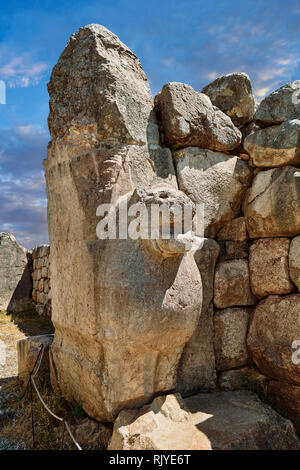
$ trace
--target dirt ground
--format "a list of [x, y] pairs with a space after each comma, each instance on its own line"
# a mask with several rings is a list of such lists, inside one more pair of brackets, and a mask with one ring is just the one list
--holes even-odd
[[9, 434], [3, 431], [7, 426], [7, 422], [13, 425], [15, 412], [9, 405], [17, 403], [17, 398], [20, 394], [21, 390], [17, 377], [17, 341], [23, 338], [30, 336], [45, 334], [53, 332], [53, 327], [51, 321], [46, 318], [40, 317], [33, 311], [29, 311], [19, 314], [9, 315], [4, 312], [0, 312], [0, 450], [21, 449], [27, 448], [27, 444], [21, 440], [10, 439]]
[[[75, 450], [74, 444], [67, 432], [63, 432], [62, 423], [50, 416], [41, 403], [33, 389], [32, 402], [28, 388], [23, 398], [23, 390], [17, 375], [17, 341], [25, 337], [53, 333], [53, 325], [49, 319], [41, 317], [35, 312], [30, 311], [15, 315], [8, 315], [4, 312], [0, 312], [0, 362], [3, 362], [3, 345], [5, 345], [6, 355], [6, 362], [0, 365], [0, 450], [60, 450]], [[59, 389], [53, 389], [50, 382], [49, 369], [42, 371], [35, 378], [39, 390], [45, 402], [53, 412], [67, 421], [76, 437], [84, 449], [105, 449], [112, 430], [112, 425], [97, 423], [87, 417], [80, 403], [75, 403], [68, 397], [63, 395]], [[34, 419], [34, 441], [32, 431], [32, 411]]]

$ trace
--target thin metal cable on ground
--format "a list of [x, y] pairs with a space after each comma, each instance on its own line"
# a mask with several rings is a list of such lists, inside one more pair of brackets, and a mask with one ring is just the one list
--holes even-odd
[[[36, 360], [25, 389], [25, 391], [21, 398], [25, 396], [26, 389], [30, 383], [31, 407], [32, 428], [33, 442], [33, 448], [35, 444], [34, 422], [33, 413], [32, 388], [32, 384], [39, 399], [46, 410], [50, 415], [59, 421], [63, 423], [63, 429], [62, 433], [61, 446], [63, 446], [64, 438], [64, 432], [66, 428], [70, 436], [70, 437], [78, 450], [82, 450], [82, 449], [76, 440], [69, 426], [69, 425], [65, 419], [60, 417], [53, 412], [49, 408], [44, 401], [39, 391], [34, 379], [37, 375], [39, 371], [41, 365], [45, 349], [43, 344], [41, 347]], [[38, 362], [38, 366], [36, 366]], [[34, 371], [36, 367], [36, 371]]]

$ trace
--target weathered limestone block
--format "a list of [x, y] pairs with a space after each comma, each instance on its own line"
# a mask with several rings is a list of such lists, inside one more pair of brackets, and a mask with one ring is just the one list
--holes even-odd
[[190, 414], [185, 410], [183, 401], [180, 394], [157, 397], [151, 404], [139, 410], [123, 410], [119, 415], [114, 425], [114, 429], [111, 441], [108, 448], [110, 450], [178, 450], [182, 449], [193, 450], [211, 450], [210, 442], [206, 435], [196, 428], [190, 420]]
[[299, 100], [300, 86], [300, 80], [295, 80], [279, 88], [262, 100], [254, 116], [255, 119], [264, 125], [268, 125], [277, 124], [287, 120], [298, 119], [300, 118], [300, 104]]
[[240, 389], [252, 387], [255, 391], [259, 393], [263, 396], [267, 396], [267, 389], [269, 381], [269, 378], [260, 373], [255, 367], [251, 366], [241, 367], [241, 368], [224, 371], [220, 373], [218, 380], [218, 385], [221, 390], [228, 391], [238, 390]]
[[242, 139], [240, 144], [237, 148], [230, 152], [233, 154], [248, 162], [248, 163], [252, 165], [251, 159], [249, 154], [245, 147], [245, 140], [250, 133], [255, 132], [255, 131], [260, 129], [260, 128], [256, 123], [255, 121], [252, 121], [240, 128], [240, 131], [242, 135]]
[[44, 282], [44, 290], [45, 294], [48, 294], [49, 290], [49, 279], [45, 279]]
[[202, 310], [197, 326], [192, 336], [185, 346], [180, 361], [178, 368], [176, 389], [184, 396], [201, 391], [209, 391], [214, 390], [216, 383], [216, 372], [215, 363], [214, 340], [213, 317], [213, 305], [210, 303], [206, 310]]
[[33, 279], [33, 285], [35, 290], [40, 292], [42, 294], [35, 293], [33, 299], [35, 303], [35, 308], [36, 312], [40, 315], [47, 316], [51, 317], [51, 300], [48, 295], [49, 291], [50, 263], [49, 265], [50, 249], [50, 245], [41, 245], [33, 249], [32, 253], [33, 261], [33, 271], [32, 275]]
[[25, 386], [26, 385], [30, 374], [33, 370], [35, 364], [42, 346], [43, 346], [44, 350], [43, 361], [41, 365], [41, 370], [47, 368], [49, 371], [49, 348], [53, 341], [54, 334], [46, 334], [48, 335], [32, 336], [22, 339], [17, 342], [18, 371], [18, 376]]
[[209, 391], [215, 388], [216, 373], [215, 368], [214, 340], [213, 317], [213, 307], [211, 303], [213, 298], [213, 285], [216, 262], [219, 254], [220, 249], [218, 243], [211, 239], [205, 239], [202, 248], [195, 252], [195, 260], [201, 275], [203, 290], [203, 297], [201, 313], [197, 327], [191, 338], [187, 343], [183, 351], [178, 370], [177, 379], [177, 388], [183, 396], [200, 391]]
[[158, 132], [153, 111], [153, 102], [148, 82], [139, 60], [115, 35], [102, 26], [96, 24], [92, 24], [80, 29], [70, 37], [69, 41], [58, 62], [53, 69], [49, 85], [50, 103], [49, 126], [52, 139], [69, 136], [68, 140], [87, 148], [97, 147], [99, 142], [105, 142], [118, 146], [120, 141], [124, 144], [135, 145], [158, 144]]
[[246, 220], [248, 232], [251, 238], [297, 236], [300, 232], [300, 170], [291, 166], [287, 166], [282, 168], [268, 170], [259, 172], [254, 179], [252, 186], [247, 192], [243, 205], [243, 209]]
[[110, 423], [101, 423], [91, 419], [85, 418], [73, 429], [73, 433], [77, 441], [84, 450], [106, 450], [111, 438], [112, 432], [112, 428]]
[[156, 105], [162, 122], [164, 138], [165, 143], [169, 146], [178, 148], [185, 147], [194, 146], [217, 151], [228, 151], [233, 149], [239, 145], [241, 141], [241, 134], [238, 129], [234, 126], [230, 118], [215, 106], [212, 105], [211, 101], [207, 95], [195, 91], [191, 86], [182, 83], [172, 82], [164, 85], [161, 91], [155, 98]]
[[250, 281], [252, 291], [256, 297], [261, 298], [271, 294], [288, 294], [292, 292], [294, 287], [289, 275], [288, 256], [289, 256], [290, 240], [287, 238], [267, 238], [255, 240], [250, 249], [249, 259]]
[[13, 235], [4, 232], [0, 232], [0, 310], [16, 311], [22, 311], [31, 305], [32, 280], [31, 278], [26, 249], [20, 246]]
[[37, 302], [37, 290], [34, 288], [33, 287], [32, 294], [32, 298], [34, 302]]
[[294, 282], [300, 292], [300, 236], [298, 236], [291, 240], [289, 255], [289, 270], [290, 276], [293, 282]]
[[42, 267], [43, 262], [41, 258], [35, 258], [34, 256], [33, 261], [33, 269], [38, 271], [40, 275], [39, 277], [41, 277], [41, 273]]
[[249, 255], [249, 247], [250, 243], [248, 239], [242, 242], [229, 240], [225, 242], [219, 242], [220, 249], [219, 262], [236, 260], [243, 259], [247, 259]]
[[[201, 277], [192, 253], [166, 258], [158, 255], [147, 247], [140, 246], [139, 241], [123, 240], [109, 240], [109, 243], [95, 243], [91, 248], [95, 265], [95, 283], [98, 287], [95, 300], [95, 333], [91, 335], [81, 324], [81, 332], [75, 323], [65, 336], [65, 329], [72, 317], [65, 315], [59, 318], [53, 304], [53, 318], [55, 329], [55, 339], [52, 348], [58, 382], [75, 400], [80, 401], [89, 414], [97, 419], [112, 420], [119, 410], [132, 404], [139, 405], [148, 400], [154, 393], [173, 389], [176, 385], [177, 368], [184, 347], [196, 328], [201, 310], [202, 292]], [[55, 300], [56, 276], [52, 276], [52, 301], [54, 305]], [[85, 387], [78, 387], [78, 377], [84, 382]]]
[[48, 269], [45, 267], [43, 267], [42, 270], [42, 278], [47, 278], [48, 276]]
[[249, 243], [246, 241], [242, 242], [234, 241], [226, 241], [225, 245], [226, 249], [226, 251], [225, 260], [230, 261], [228, 260], [247, 259], [249, 255]]
[[244, 147], [251, 157], [255, 166], [260, 167], [279, 167], [287, 164], [298, 166], [300, 165], [300, 150], [299, 146], [300, 134], [300, 119], [295, 119], [293, 120], [286, 121], [279, 125], [273, 126], [250, 133], [246, 138], [244, 142]]
[[187, 250], [183, 241], [172, 240], [112, 239], [98, 239], [96, 231], [99, 221], [96, 211], [102, 203], [114, 204], [119, 219], [123, 203], [141, 202], [139, 188], [144, 188], [145, 200], [169, 204], [179, 201], [192, 201], [178, 189], [170, 150], [158, 146], [158, 128], [153, 111], [153, 102], [149, 87], [138, 59], [117, 37], [101, 26], [91, 25], [79, 30], [70, 40], [53, 71], [49, 85], [50, 101], [49, 125], [52, 139], [45, 164], [47, 186], [51, 276], [52, 318], [55, 328], [51, 366], [52, 382], [71, 398], [80, 403], [91, 417], [105, 421], [113, 421], [121, 409], [144, 404], [157, 394], [175, 389], [179, 362], [185, 345], [192, 336], [198, 324], [202, 306], [202, 287], [201, 276], [192, 251]]
[[277, 411], [290, 419], [293, 423], [299, 435], [300, 432], [300, 386], [297, 386], [282, 382], [276, 381], [270, 381], [268, 388], [268, 398], [273, 406]]
[[252, 120], [255, 110], [255, 101], [253, 96], [251, 83], [248, 75], [244, 73], [232, 73], [218, 78], [208, 85], [203, 88], [202, 93], [208, 95], [212, 103], [230, 117], [235, 126], [240, 127]]
[[37, 293], [37, 303], [44, 304], [47, 302], [46, 294], [44, 292], [40, 291], [38, 292]]
[[300, 339], [300, 294], [292, 294], [284, 296], [272, 295], [259, 302], [254, 311], [251, 317], [247, 341], [248, 348], [252, 359], [259, 369], [263, 374], [278, 380], [285, 381], [296, 385], [300, 385], [300, 367], [292, 361], [293, 351], [292, 346], [295, 340]]
[[42, 277], [39, 281], [38, 286], [39, 291], [42, 292], [44, 291], [44, 280]]
[[214, 303], [217, 308], [222, 309], [233, 306], [246, 306], [253, 305], [257, 302], [255, 296], [252, 294], [250, 286], [249, 271], [248, 260], [242, 259], [222, 262], [217, 265], [214, 283]]
[[216, 369], [221, 371], [246, 365], [249, 361], [249, 357], [246, 342], [249, 317], [249, 308], [227, 308], [227, 309], [216, 311], [214, 317], [214, 332], [215, 330], [214, 342], [216, 358]]
[[237, 217], [239, 218], [233, 219], [226, 223], [222, 229], [218, 232], [217, 237], [219, 241], [236, 241], [241, 242], [247, 239], [248, 235], [246, 225], [246, 221], [244, 217]]
[[200, 204], [204, 204], [204, 216], [205, 232], [206, 236], [213, 238], [221, 227], [227, 222], [239, 215], [241, 205], [246, 189], [250, 186], [252, 179], [251, 171], [246, 163], [237, 157], [202, 149], [195, 147], [190, 147], [176, 152], [175, 151], [174, 156], [178, 179], [180, 189], [186, 193], [193, 201]]
[[247, 373], [248, 367], [241, 367], [243, 368], [228, 370], [221, 372], [218, 378], [218, 387], [223, 391], [229, 391], [240, 390], [244, 388], [247, 381]]
[[270, 407], [262, 402], [252, 393], [245, 391], [236, 391], [234, 392], [202, 393], [182, 400], [180, 395], [169, 395], [157, 398], [149, 405], [141, 410], [126, 410], [121, 412], [115, 423], [109, 450], [135, 450], [139, 449], [152, 450], [168, 450], [172, 449], [193, 450], [209, 449], [220, 450], [267, 450], [300, 449], [300, 442], [290, 421], [280, 416]]
[[34, 248], [32, 252], [32, 256], [34, 260], [37, 260], [41, 258], [46, 258], [49, 256], [50, 252], [50, 246], [45, 244], [41, 245], [38, 245], [40, 246]]
[[278, 415], [272, 408], [261, 402], [256, 395], [247, 391], [236, 391], [234, 392], [221, 392], [212, 394], [201, 394], [185, 399], [184, 401], [186, 408], [192, 415], [192, 421], [196, 427], [208, 437], [214, 450], [225, 450], [294, 449], [300, 449], [300, 441], [296, 434], [291, 422]]

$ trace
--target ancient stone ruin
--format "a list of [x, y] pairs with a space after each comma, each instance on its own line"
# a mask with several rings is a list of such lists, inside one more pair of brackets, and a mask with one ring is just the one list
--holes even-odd
[[4, 232], [0, 232], [0, 310], [14, 312], [25, 310], [31, 305], [32, 282], [30, 269], [31, 259], [31, 254], [27, 252], [27, 250], [19, 245], [13, 235]]
[[50, 245], [41, 245], [33, 249], [32, 254], [32, 258], [33, 262], [32, 271], [33, 286], [32, 297], [34, 304], [35, 309], [39, 315], [47, 316], [51, 317], [51, 297], [50, 274], [50, 263], [49, 259], [50, 255]]
[[50, 275], [50, 264], [49, 259], [50, 249], [50, 245], [41, 245], [31, 250], [27, 250], [18, 244], [15, 238], [12, 234], [2, 232], [0, 235], [0, 311], [6, 311], [10, 313], [19, 313], [34, 309], [40, 315], [51, 317], [51, 298]]
[[[47, 186], [51, 273], [51, 296], [46, 248], [33, 251], [33, 298], [41, 305], [51, 297], [55, 335], [50, 350], [52, 384], [81, 405], [90, 417], [99, 421], [115, 423], [108, 449], [300, 449], [300, 417], [300, 333], [300, 103], [300, 81], [291, 82], [267, 96], [258, 106], [255, 102], [249, 78], [245, 73], [235, 73], [218, 78], [199, 93], [188, 85], [174, 82], [166, 84], [153, 100], [145, 74], [137, 57], [112, 33], [102, 26], [90, 24], [72, 35], [53, 70], [48, 88], [50, 97], [49, 127], [51, 138], [44, 164]], [[149, 206], [154, 203], [174, 207], [189, 207], [194, 220], [181, 237], [162, 238], [165, 220], [160, 219], [160, 231], [153, 237], [126, 237], [120, 227], [113, 238], [99, 238], [97, 228], [104, 215], [98, 208], [110, 203], [117, 221], [122, 220], [123, 208], [136, 204]], [[204, 207], [203, 234], [193, 229], [198, 206]], [[182, 212], [173, 211], [170, 226], [174, 233], [176, 221], [182, 223]], [[130, 227], [134, 218], [129, 210], [126, 226]], [[263, 403], [252, 391], [269, 403]]]

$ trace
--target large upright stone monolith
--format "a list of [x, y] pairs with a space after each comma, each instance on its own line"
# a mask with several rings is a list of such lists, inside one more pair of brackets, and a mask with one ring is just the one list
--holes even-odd
[[100, 204], [111, 203], [118, 207], [123, 200], [138, 202], [142, 199], [167, 203], [192, 204], [189, 198], [178, 190], [170, 149], [160, 147], [158, 128], [150, 89], [139, 60], [115, 35], [100, 25], [88, 25], [72, 35], [52, 73], [49, 85], [50, 103], [49, 126], [51, 136], [45, 168], [47, 185], [49, 233], [51, 249], [52, 318], [55, 328], [55, 336], [52, 348], [52, 380], [59, 385], [64, 394], [80, 403], [90, 416], [103, 420], [112, 421], [121, 409], [143, 404], [155, 395], [175, 388], [178, 365], [184, 347], [194, 332], [198, 323], [202, 301], [202, 288], [201, 277], [192, 252], [171, 240], [156, 241], [129, 239], [100, 240], [95, 232], [100, 218], [95, 214]]
[[31, 299], [32, 283], [27, 254], [27, 250], [18, 244], [14, 236], [8, 233], [0, 232], [0, 310], [12, 312], [19, 312], [26, 309], [31, 306]]

